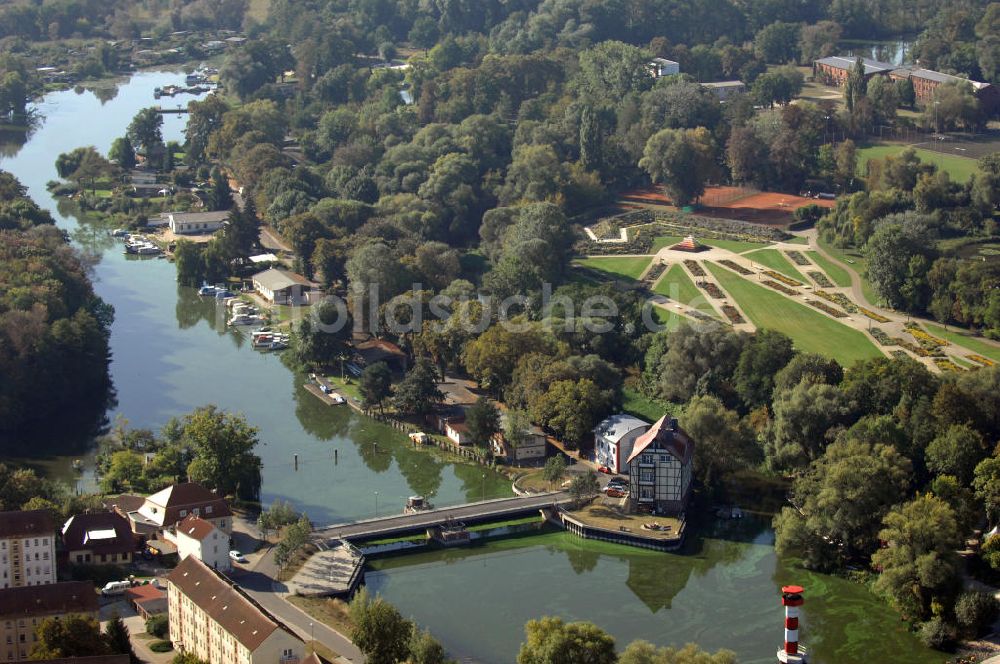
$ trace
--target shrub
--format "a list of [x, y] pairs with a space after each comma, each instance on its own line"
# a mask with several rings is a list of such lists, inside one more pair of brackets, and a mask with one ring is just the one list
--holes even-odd
[[170, 651], [173, 649], [171, 641], [160, 640], [150, 643], [149, 647], [152, 652], [159, 653], [165, 653]]
[[146, 632], [161, 639], [166, 638], [169, 628], [168, 616], [165, 614], [151, 616], [146, 622]]
[[957, 623], [964, 634], [971, 638], [975, 638], [988, 632], [992, 624], [997, 618], [1000, 613], [1000, 603], [992, 596], [986, 593], [974, 591], [962, 593], [957, 600], [954, 610]]
[[930, 620], [920, 625], [919, 636], [921, 640], [926, 646], [939, 650], [950, 650], [954, 644], [956, 636], [954, 627], [939, 617], [935, 617]]

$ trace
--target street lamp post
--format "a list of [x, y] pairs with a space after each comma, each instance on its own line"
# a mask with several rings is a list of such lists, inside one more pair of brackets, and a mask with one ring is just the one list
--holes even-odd
[[486, 498], [485, 489], [485, 480], [486, 476], [484, 472], [482, 475], [482, 499], [485, 503]]
[[377, 518], [378, 514], [378, 491], [374, 491], [375, 503], [375, 515]]
[[315, 652], [314, 622], [309, 622], [310, 630], [310, 648], [311, 652]]
[[938, 115], [938, 107], [940, 103], [939, 101], [934, 101], [934, 109], [935, 113], [934, 118], [934, 128], [935, 132], [939, 132]]

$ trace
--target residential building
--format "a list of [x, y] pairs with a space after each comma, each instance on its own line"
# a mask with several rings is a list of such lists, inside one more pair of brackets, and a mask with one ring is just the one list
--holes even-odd
[[648, 509], [658, 513], [678, 513], [684, 511], [691, 491], [694, 444], [678, 426], [677, 421], [665, 415], [648, 430], [636, 439], [632, 451], [627, 460], [629, 472], [630, 490], [629, 499], [630, 507], [637, 510]]
[[645, 421], [627, 414], [615, 414], [600, 422], [594, 430], [595, 440], [595, 461], [600, 466], [606, 466], [615, 474], [627, 472], [626, 461], [631, 454], [635, 440], [649, 429], [650, 425]]
[[470, 432], [463, 416], [458, 416], [445, 419], [443, 429], [445, 436], [454, 443], [460, 445], [466, 445], [472, 442]]
[[384, 362], [392, 370], [403, 371], [406, 367], [406, 354], [398, 345], [387, 340], [372, 337], [367, 339], [354, 341], [353, 346], [354, 351], [353, 362], [362, 368], [378, 362]]
[[647, 68], [653, 78], [657, 78], [680, 73], [680, 66], [678, 62], [661, 58], [654, 58], [647, 64]]
[[222, 531], [228, 534], [232, 532], [232, 513], [225, 499], [215, 494], [199, 484], [190, 482], [172, 485], [146, 498], [141, 507], [127, 513], [133, 533], [146, 537], [154, 537], [163, 533], [191, 514], [201, 517], [211, 522]]
[[146, 621], [153, 616], [168, 613], [167, 593], [154, 584], [145, 584], [126, 589], [125, 598]]
[[269, 613], [219, 572], [211, 569], [194, 556], [187, 556], [167, 577], [170, 640], [178, 651], [192, 654], [210, 664], [300, 664], [306, 653], [305, 644], [286, 626]]
[[47, 618], [63, 618], [74, 613], [98, 618], [98, 598], [93, 583], [74, 581], [33, 586], [25, 586], [0, 589], [0, 664], [28, 660], [32, 649], [37, 640], [35, 628]]
[[725, 81], [700, 83], [701, 87], [705, 88], [711, 92], [718, 98], [720, 102], [724, 102], [738, 95], [745, 94], [747, 90], [746, 85], [741, 81], [736, 80], [732, 81]]
[[894, 70], [889, 73], [890, 78], [896, 81], [909, 79], [913, 85], [916, 101], [921, 104], [926, 105], [933, 102], [936, 89], [941, 85], [952, 83], [966, 83], [971, 85], [973, 92], [980, 101], [984, 111], [989, 115], [993, 115], [1000, 106], [1000, 91], [991, 84], [918, 67], [902, 67]]
[[209, 212], [168, 212], [161, 215], [166, 218], [169, 229], [175, 234], [209, 234], [221, 229], [228, 219], [230, 212], [225, 210]]
[[[856, 67], [857, 57], [831, 56], [814, 61], [814, 74], [816, 78], [829, 85], [844, 86], [850, 73]], [[865, 72], [865, 78], [869, 79], [874, 76], [887, 74], [897, 67], [889, 63], [882, 62], [867, 58], [861, 58]]]
[[45, 510], [18, 511], [0, 512], [0, 588], [31, 586], [54, 583], [56, 579], [55, 534], [55, 527], [50, 513]]
[[310, 294], [315, 284], [301, 275], [280, 268], [271, 268], [253, 275], [251, 279], [256, 292], [269, 302], [276, 304], [295, 305], [303, 305], [311, 303]]
[[184, 520], [177, 524], [173, 537], [177, 547], [178, 557], [183, 560], [189, 556], [194, 556], [212, 568], [228, 572], [231, 568], [229, 556], [229, 535], [218, 528], [211, 522], [190, 513]]
[[541, 428], [532, 424], [525, 433], [521, 442], [517, 446], [512, 445], [505, 434], [507, 417], [509, 412], [507, 409], [500, 409], [501, 431], [494, 435], [491, 441], [492, 450], [494, 455], [503, 459], [509, 464], [515, 465], [528, 464], [545, 460], [547, 448], [547, 437]]
[[82, 514], [74, 516], [65, 522], [61, 531], [63, 548], [68, 562], [79, 564], [98, 564], [131, 563], [136, 546], [134, 537], [128, 520], [116, 512]]

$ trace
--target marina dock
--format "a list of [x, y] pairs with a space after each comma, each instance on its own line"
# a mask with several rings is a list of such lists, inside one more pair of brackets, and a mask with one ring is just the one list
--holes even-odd
[[297, 573], [286, 584], [288, 593], [304, 596], [323, 597], [351, 595], [363, 577], [365, 557], [357, 548], [344, 540], [329, 542], [329, 548], [324, 548], [311, 556]]
[[311, 373], [310, 378], [312, 380], [304, 385], [305, 389], [314, 395], [326, 404], [330, 406], [341, 405], [345, 405], [347, 401], [346, 397], [338, 393], [328, 381], [321, 377]]

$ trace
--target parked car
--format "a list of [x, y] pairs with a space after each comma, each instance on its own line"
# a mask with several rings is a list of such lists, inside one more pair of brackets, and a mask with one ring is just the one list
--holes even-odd
[[229, 555], [230, 559], [238, 563], [244, 564], [248, 562], [247, 558], [238, 550], [230, 550]]
[[598, 472], [606, 474], [613, 474], [611, 470], [608, 466], [604, 465], [600, 465], [597, 469]]
[[128, 581], [110, 581], [101, 590], [102, 596], [111, 596], [124, 594], [125, 590], [131, 587], [131, 583]]
[[606, 496], [611, 497], [619, 498], [623, 497], [627, 494], [623, 489], [615, 487], [608, 487], [606, 490]]

